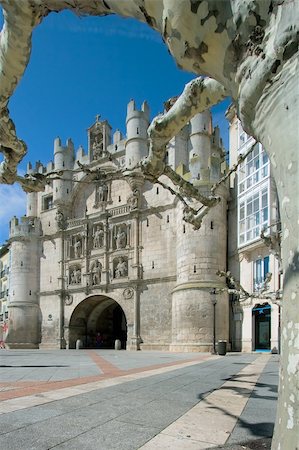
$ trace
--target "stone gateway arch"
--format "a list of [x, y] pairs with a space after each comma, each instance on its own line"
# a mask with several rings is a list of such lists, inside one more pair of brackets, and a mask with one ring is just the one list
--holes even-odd
[[68, 333], [66, 344], [68, 348], [76, 348], [76, 344], [78, 340], [84, 348], [95, 348], [108, 349], [115, 348], [115, 341], [118, 340], [121, 342], [121, 348], [126, 350], [127, 336], [127, 322], [125, 313], [122, 307], [114, 300], [110, 297], [99, 295], [94, 295], [85, 299], [76, 306], [73, 310], [67, 327]]
[[[5, 20], [0, 43], [0, 120], [1, 150], [5, 158], [1, 165], [0, 178], [3, 183], [20, 182], [26, 190], [42, 189], [45, 181], [38, 176], [25, 180], [17, 176], [16, 167], [26, 152], [26, 144], [16, 136], [14, 125], [9, 116], [8, 102], [27, 65], [30, 56], [32, 31], [50, 12], [68, 9], [78, 14], [101, 16], [112, 14], [135, 18], [146, 23], [159, 32], [180, 67], [206, 77], [197, 79], [188, 85], [179, 99], [167, 113], [154, 119], [149, 129], [151, 152], [142, 170], [154, 179], [165, 173], [176, 183], [181, 183], [164, 163], [165, 145], [195, 114], [218, 102], [226, 96], [231, 96], [236, 106], [239, 117], [245, 130], [263, 144], [269, 154], [280, 201], [282, 228], [282, 256], [284, 276], [284, 301], [282, 323], [282, 357], [278, 414], [272, 449], [295, 449], [298, 445], [298, 407], [299, 326], [298, 289], [299, 253], [298, 130], [298, 41], [299, 5], [296, 0], [142, 0], [105, 0], [99, 1], [27, 0], [21, 1], [1, 0]], [[191, 212], [184, 218], [199, 226], [202, 217]], [[184, 184], [182, 191], [196, 198], [196, 189]], [[214, 203], [207, 201], [207, 207]]]

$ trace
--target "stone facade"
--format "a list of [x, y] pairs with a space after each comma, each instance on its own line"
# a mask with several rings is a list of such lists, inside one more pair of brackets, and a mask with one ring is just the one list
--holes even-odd
[[[64, 147], [58, 137], [54, 144], [54, 160], [45, 167], [38, 163], [35, 169], [43, 174], [55, 170], [58, 175], [43, 192], [27, 194], [27, 217], [12, 220], [10, 229], [11, 271], [9, 326], [6, 344], [8, 348], [74, 348], [79, 339], [85, 347], [113, 348], [115, 339], [119, 339], [125, 349], [158, 349], [180, 351], [210, 351], [213, 344], [213, 306], [210, 293], [212, 288], [224, 288], [223, 281], [215, 274], [219, 270], [226, 270], [227, 238], [226, 224], [228, 189], [224, 186], [218, 191], [222, 201], [204, 218], [202, 227], [198, 230], [183, 221], [183, 207], [178, 198], [160, 184], [152, 184], [144, 179], [140, 171], [126, 178], [123, 173], [125, 167], [133, 169], [148, 153], [147, 129], [149, 124], [149, 108], [145, 102], [139, 111], [132, 100], [128, 105], [126, 125], [127, 135], [124, 139], [118, 130], [112, 136], [109, 122], [98, 119], [88, 130], [88, 148], [86, 152], [81, 146], [76, 152], [72, 141], [68, 140]], [[222, 174], [224, 152], [217, 127], [213, 130], [211, 116], [209, 111], [196, 116], [168, 146], [168, 164], [175, 170], [179, 171], [203, 193], [207, 193]], [[229, 339], [229, 309], [227, 293], [220, 292], [216, 307], [216, 339]], [[170, 184], [167, 178], [161, 176], [161, 182]], [[28, 174], [33, 170], [29, 165]]]
[[9, 287], [9, 278], [10, 258], [9, 245], [6, 244], [0, 247], [0, 348], [4, 346], [4, 341], [6, 337], [7, 330], [8, 314], [8, 309]]
[[[282, 289], [282, 273], [279, 255], [280, 226], [279, 207], [276, 188], [271, 172], [269, 160], [260, 143], [253, 150], [239, 167], [235, 177], [231, 179], [231, 201], [229, 205], [229, 216], [228, 225], [230, 232], [228, 255], [228, 265], [230, 271], [248, 293], [253, 293], [252, 297], [240, 303], [232, 295], [231, 302], [231, 339], [233, 349], [246, 352], [263, 350], [280, 351], [280, 319], [281, 301], [276, 299], [274, 294]], [[232, 106], [227, 112], [227, 117], [230, 122], [230, 165], [235, 164], [239, 155], [247, 151], [252, 145], [254, 141], [243, 129]], [[272, 277], [264, 294], [260, 293], [268, 272]], [[267, 243], [271, 239], [276, 246], [266, 245], [265, 240], [260, 238], [264, 228]]]

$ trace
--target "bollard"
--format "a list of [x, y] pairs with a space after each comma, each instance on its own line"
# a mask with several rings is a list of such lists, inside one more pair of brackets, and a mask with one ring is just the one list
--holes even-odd
[[82, 349], [83, 345], [83, 344], [82, 340], [78, 339], [76, 342], [76, 350]]
[[116, 339], [115, 342], [115, 350], [121, 350], [121, 341], [118, 339]]

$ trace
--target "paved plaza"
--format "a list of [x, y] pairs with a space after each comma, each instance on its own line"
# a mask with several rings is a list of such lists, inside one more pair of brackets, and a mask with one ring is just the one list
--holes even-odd
[[[61, 450], [137, 450], [195, 450], [215, 448], [269, 448], [275, 420], [278, 376], [278, 355], [252, 353], [248, 354], [232, 353], [222, 356], [198, 353], [140, 352], [105, 350], [0, 350], [0, 430], [1, 448], [9, 449], [36, 450], [54, 449]], [[248, 447], [238, 444], [251, 442]]]

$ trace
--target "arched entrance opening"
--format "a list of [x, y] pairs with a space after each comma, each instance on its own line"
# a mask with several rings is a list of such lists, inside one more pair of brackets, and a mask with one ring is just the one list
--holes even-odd
[[270, 350], [271, 332], [271, 306], [267, 303], [263, 304], [259, 304], [255, 305], [252, 311], [253, 318], [254, 334], [254, 350]]
[[115, 347], [115, 340], [118, 339], [121, 341], [121, 348], [126, 349], [127, 333], [127, 321], [123, 310], [119, 304], [114, 300], [105, 296], [92, 296], [82, 301], [73, 311], [69, 324], [69, 348], [76, 348], [76, 340], [81, 340], [84, 348], [94, 348], [111, 349]]

